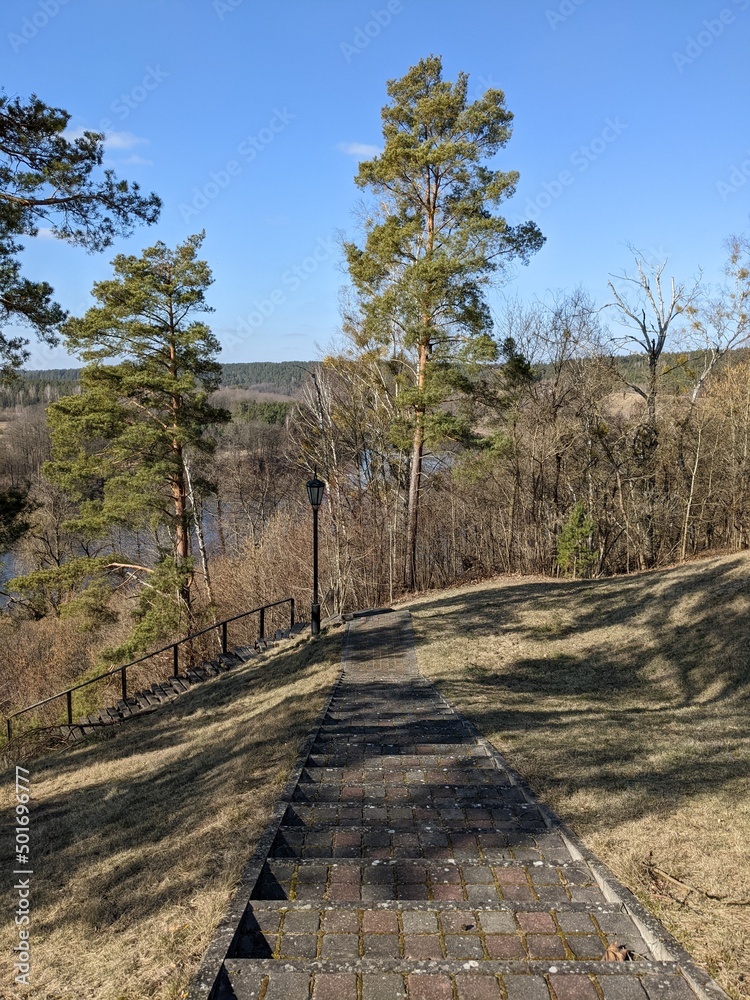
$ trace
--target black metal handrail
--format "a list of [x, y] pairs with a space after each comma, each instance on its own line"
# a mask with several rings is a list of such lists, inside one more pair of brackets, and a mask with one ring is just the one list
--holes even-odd
[[12, 720], [17, 717], [63, 697], [67, 698], [67, 709], [68, 725], [72, 726], [72, 698], [73, 692], [116, 674], [121, 673], [121, 689], [123, 702], [127, 697], [127, 670], [153, 657], [172, 649], [173, 653], [173, 676], [178, 676], [179, 662], [179, 646], [216, 629], [221, 628], [222, 655], [228, 652], [228, 624], [254, 614], [259, 614], [259, 639], [265, 639], [265, 613], [268, 609], [289, 603], [290, 607], [290, 630], [295, 625], [295, 599], [290, 597], [252, 609], [206, 627], [181, 639], [164, 646], [122, 666], [117, 667], [59, 693], [28, 706], [10, 715], [6, 720], [8, 741], [12, 739]]

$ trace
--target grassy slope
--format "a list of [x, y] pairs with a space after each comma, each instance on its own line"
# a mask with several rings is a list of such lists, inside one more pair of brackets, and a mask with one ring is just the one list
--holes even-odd
[[[666, 571], [599, 581], [566, 582], [519, 578], [429, 595], [412, 602], [420, 666], [528, 780], [538, 795], [552, 805], [735, 998], [750, 998], [750, 614], [750, 555], [711, 559]], [[646, 864], [652, 851], [654, 863], [695, 890], [649, 875]], [[726, 899], [713, 901], [697, 889]]]
[[[34, 1000], [126, 1000], [181, 997], [202, 956], [300, 748], [328, 694], [340, 664], [341, 634], [335, 631], [291, 650], [278, 652], [196, 688], [159, 712], [134, 720], [78, 748], [30, 763], [33, 810], [31, 816], [33, 862], [32, 977]], [[26, 992], [15, 987], [9, 958], [15, 933], [5, 920], [0, 936], [0, 997], [18, 997]], [[10, 826], [13, 790], [6, 772], [0, 791], [3, 824]], [[13, 897], [6, 889], [0, 901], [3, 913], [13, 913]], [[13, 845], [6, 826], [4, 856]]]

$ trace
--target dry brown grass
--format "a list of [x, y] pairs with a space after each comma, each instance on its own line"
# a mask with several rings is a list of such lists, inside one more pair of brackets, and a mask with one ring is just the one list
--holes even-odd
[[[107, 732], [110, 737], [31, 763], [33, 883], [31, 996], [38, 1000], [133, 1000], [146, 997], [167, 1000], [183, 996], [301, 746], [329, 692], [340, 663], [341, 631], [333, 631], [292, 650], [281, 650], [194, 689], [166, 708]], [[17, 997], [25, 992], [14, 985], [10, 959], [15, 930], [3, 921], [0, 997]], [[10, 825], [13, 789], [7, 772], [2, 783], [3, 823]], [[14, 912], [14, 897], [6, 890], [0, 900], [5, 915]]]
[[[735, 998], [750, 998], [750, 585], [750, 555], [710, 559], [674, 569], [623, 578], [575, 583], [517, 577], [427, 596], [412, 602], [420, 666], [528, 780], [535, 792], [556, 810]], [[650, 877], [647, 865], [652, 852], [654, 863], [682, 883]]]

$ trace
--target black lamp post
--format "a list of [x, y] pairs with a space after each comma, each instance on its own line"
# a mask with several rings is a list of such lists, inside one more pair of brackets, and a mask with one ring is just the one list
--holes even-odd
[[313, 479], [309, 480], [306, 485], [309, 500], [313, 510], [313, 599], [311, 613], [311, 635], [317, 635], [320, 631], [320, 612], [318, 578], [318, 512], [323, 499], [325, 483], [317, 478], [317, 470], [315, 470]]

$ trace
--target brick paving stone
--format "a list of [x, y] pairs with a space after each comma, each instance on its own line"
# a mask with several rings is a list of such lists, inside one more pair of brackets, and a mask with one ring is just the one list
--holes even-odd
[[[285, 914], [283, 927], [284, 933], [317, 933], [319, 922], [319, 914], [317, 910], [290, 910]], [[259, 920], [260, 927], [265, 930], [267, 925]]]
[[403, 935], [404, 957], [411, 960], [438, 960], [443, 958], [443, 950], [440, 937], [436, 934], [428, 934], [424, 935]]
[[391, 911], [375, 911], [367, 910], [363, 912], [362, 925], [364, 934], [373, 933], [379, 934], [383, 933], [394, 934], [398, 932], [398, 917], [396, 913]]
[[343, 973], [318, 973], [315, 977], [312, 1000], [356, 1000], [357, 994], [357, 978], [355, 974]]
[[552, 958], [563, 958], [567, 955], [562, 938], [556, 935], [532, 934], [526, 935], [526, 943], [531, 959]]
[[352, 933], [357, 934], [359, 931], [359, 918], [356, 911], [333, 911], [329, 910], [324, 913], [321, 928], [324, 934], [337, 933]]
[[498, 897], [495, 885], [471, 884], [466, 886], [466, 896], [469, 901], [481, 904], [489, 904], [497, 901]]
[[634, 977], [618, 975], [597, 975], [597, 982], [602, 991], [604, 1000], [646, 1000], [646, 994], [640, 981]]
[[604, 953], [605, 948], [599, 936], [593, 935], [566, 935], [566, 941], [569, 947], [577, 959], [601, 959]]
[[593, 888], [573, 886], [569, 886], [570, 897], [572, 902], [581, 903], [586, 903], [595, 904], [604, 901], [604, 897], [601, 891], [597, 888]]
[[362, 894], [359, 885], [356, 885], [342, 882], [342, 883], [333, 884], [329, 887], [327, 895], [328, 900], [334, 902], [356, 902], [367, 897]]
[[[250, 922], [256, 924], [259, 929], [264, 933], [274, 934], [278, 932], [281, 921], [282, 914], [278, 911], [253, 911], [249, 916]], [[313, 930], [317, 929], [317, 913], [314, 913], [313, 917], [316, 922]], [[299, 928], [302, 929], [310, 929], [308, 928]]]
[[566, 888], [553, 886], [541, 885], [535, 887], [536, 894], [540, 902], [544, 903], [550, 906], [561, 903], [566, 905], [570, 900], [570, 895]]
[[438, 885], [432, 887], [432, 894], [434, 899], [440, 901], [459, 901], [464, 899], [464, 892], [462, 886], [446, 885]]
[[309, 1000], [309, 983], [310, 977], [308, 973], [270, 972], [264, 1000]]
[[555, 921], [550, 914], [541, 912], [528, 912], [520, 911], [516, 915], [519, 925], [523, 931], [540, 934], [555, 933], [556, 929]]
[[429, 900], [430, 894], [427, 884], [407, 883], [398, 886], [397, 895], [400, 900], [410, 900], [414, 901], [423, 900]]
[[497, 978], [493, 975], [458, 974], [455, 978], [457, 991], [459, 1000], [500, 1000], [501, 994]]
[[403, 977], [396, 974], [385, 974], [381, 975], [371, 974], [363, 974], [362, 979], [362, 1000], [400, 1000], [400, 998], [406, 998], [406, 994]]
[[359, 939], [357, 934], [328, 934], [323, 936], [321, 948], [321, 958], [325, 960], [351, 960], [359, 957]]
[[445, 942], [446, 954], [448, 959], [480, 959], [484, 957], [484, 952], [481, 938], [477, 935], [458, 935], [450, 934], [445, 936]]
[[594, 928], [591, 916], [587, 913], [577, 911], [563, 912], [557, 912], [557, 920], [561, 928], [564, 932], [577, 933], [592, 933]]
[[404, 932], [406, 934], [431, 933], [437, 933], [438, 927], [436, 913], [431, 911], [414, 911], [404, 910], [401, 915]]
[[444, 933], [458, 933], [478, 930], [477, 922], [473, 912], [460, 910], [446, 910], [441, 912], [440, 919]]
[[487, 934], [485, 937], [485, 943], [488, 954], [491, 959], [502, 960], [519, 960], [526, 958], [526, 954], [521, 937], [514, 935], [505, 935]]
[[390, 900], [394, 899], [394, 891], [391, 886], [385, 885], [378, 885], [372, 884], [362, 886], [360, 892], [360, 898], [364, 901], [372, 902]]
[[550, 1000], [550, 994], [546, 982], [542, 977], [534, 975], [503, 975], [502, 979], [508, 1000]]
[[518, 929], [513, 913], [506, 911], [480, 911], [479, 918], [482, 929], [487, 933], [506, 934], [515, 934]]
[[682, 977], [677, 975], [671, 976], [649, 976], [643, 978], [642, 983], [650, 1000], [695, 1000], [695, 995]]
[[590, 977], [582, 974], [550, 974], [549, 980], [557, 1000], [598, 1000], [598, 993]]
[[410, 974], [407, 978], [409, 1000], [453, 1000], [453, 989], [450, 977], [446, 975], [430, 974]]
[[399, 939], [397, 935], [381, 934], [372, 934], [363, 936], [363, 954], [365, 958], [391, 958], [395, 959], [400, 957]]
[[289, 959], [306, 958], [311, 959], [316, 957], [317, 953], [317, 936], [312, 934], [285, 934], [282, 937], [279, 949], [279, 957]]
[[493, 866], [493, 872], [498, 882], [502, 885], [519, 885], [528, 886], [528, 880], [525, 868], [512, 868], [500, 866]]

